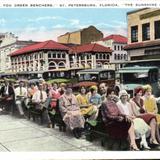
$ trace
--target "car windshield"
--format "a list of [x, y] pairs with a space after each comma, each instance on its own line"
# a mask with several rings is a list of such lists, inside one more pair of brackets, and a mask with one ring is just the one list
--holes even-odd
[[96, 74], [81, 74], [79, 77], [79, 81], [97, 81], [98, 79], [98, 75]]
[[124, 73], [123, 76], [123, 83], [125, 84], [129, 84], [127, 83], [131, 84], [131, 83], [146, 84], [148, 81], [148, 73]]
[[100, 78], [100, 80], [110, 80], [115, 78], [115, 72], [113, 71], [108, 71], [106, 72], [102, 72], [99, 74]]

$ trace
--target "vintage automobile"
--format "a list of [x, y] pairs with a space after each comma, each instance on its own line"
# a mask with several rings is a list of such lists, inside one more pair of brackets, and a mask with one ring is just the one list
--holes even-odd
[[151, 85], [153, 89], [153, 93], [156, 97], [160, 96], [159, 76], [159, 69], [158, 67], [150, 66], [148, 67], [138, 66], [137, 65], [135, 66], [126, 67], [119, 69], [118, 73], [120, 78], [120, 82], [119, 86], [117, 86], [120, 90], [123, 89], [127, 90], [131, 97], [133, 96], [134, 92], [134, 88], [148, 84], [150, 84]]
[[88, 87], [92, 85], [98, 85], [100, 83], [104, 82], [108, 84], [110, 86], [114, 86], [115, 82], [115, 70], [111, 69], [102, 69], [98, 68], [96, 69], [90, 69], [82, 70], [77, 72], [78, 79], [78, 83], [75, 85], [80, 86], [84, 86]]

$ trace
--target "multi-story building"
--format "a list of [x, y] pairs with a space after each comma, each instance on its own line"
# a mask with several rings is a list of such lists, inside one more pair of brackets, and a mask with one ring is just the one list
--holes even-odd
[[93, 26], [88, 26], [90, 27], [86, 28], [76, 31], [72, 32], [68, 32], [63, 35], [59, 36], [58, 38], [58, 42], [60, 43], [69, 44], [69, 43], [82, 45], [83, 44], [87, 44], [92, 42], [97, 41], [103, 38], [103, 33], [95, 27]]
[[70, 64], [71, 68], [83, 69], [92, 68], [99, 68], [97, 67], [104, 68], [111, 68], [109, 61], [112, 51], [110, 48], [94, 43], [95, 44], [88, 44], [77, 46], [72, 47], [70, 53]]
[[106, 47], [102, 46], [98, 44], [91, 44], [76, 46], [70, 48], [66, 46], [51, 40], [43, 42], [36, 44], [27, 46], [16, 51], [10, 54], [11, 58], [12, 70], [12, 72], [22, 76], [25, 77], [42, 77], [46, 78], [63, 77], [70, 77], [71, 75], [75, 75], [76, 71], [81, 70], [79, 69], [95, 68], [100, 67], [104, 68], [105, 66], [109, 67], [109, 59], [112, 52], [112, 50]]
[[[128, 44], [125, 48], [128, 53], [128, 56], [131, 61], [138, 61], [136, 60], [145, 61], [152, 61], [152, 63], [154, 59], [157, 60], [160, 58], [160, 9], [158, 8], [147, 8], [143, 9], [137, 10], [130, 12], [127, 13], [128, 25]], [[149, 62], [148, 65], [150, 64]]]
[[1, 33], [0, 36], [0, 73], [6, 74], [10, 74], [11, 72], [11, 60], [9, 54], [23, 47], [28, 45], [37, 43], [38, 42], [30, 41], [24, 41], [18, 40], [18, 39], [14, 34], [10, 33]]
[[59, 77], [63, 77], [65, 73], [65, 71], [67, 71], [69, 67], [69, 58], [68, 56], [69, 48], [63, 45], [51, 40], [43, 42], [41, 42], [37, 44], [27, 46], [16, 51], [10, 54], [11, 58], [12, 72], [20, 75], [26, 77], [31, 77], [29, 76], [36, 77], [41, 77], [43, 76], [48, 78], [49, 77], [55, 77], [53, 76]]
[[127, 44], [127, 38], [121, 35], [113, 34], [114, 35], [110, 35], [104, 38], [97, 42], [95, 43], [97, 43], [110, 48], [113, 50], [112, 55], [110, 57], [110, 62], [111, 64], [115, 64], [115, 68], [117, 69], [120, 68], [120, 64], [122, 64], [127, 61], [128, 61], [128, 58], [127, 53], [124, 49], [124, 48]]

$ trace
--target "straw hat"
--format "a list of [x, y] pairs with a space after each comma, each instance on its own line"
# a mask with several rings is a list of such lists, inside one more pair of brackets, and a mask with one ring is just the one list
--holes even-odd
[[98, 90], [97, 86], [94, 85], [90, 87], [90, 90]]

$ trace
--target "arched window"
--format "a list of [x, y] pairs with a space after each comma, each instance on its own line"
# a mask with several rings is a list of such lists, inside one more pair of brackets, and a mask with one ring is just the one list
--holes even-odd
[[57, 69], [56, 68], [56, 63], [54, 62], [50, 62], [49, 65], [49, 70]]
[[65, 63], [64, 62], [60, 62], [58, 65], [59, 68], [65, 68]]

